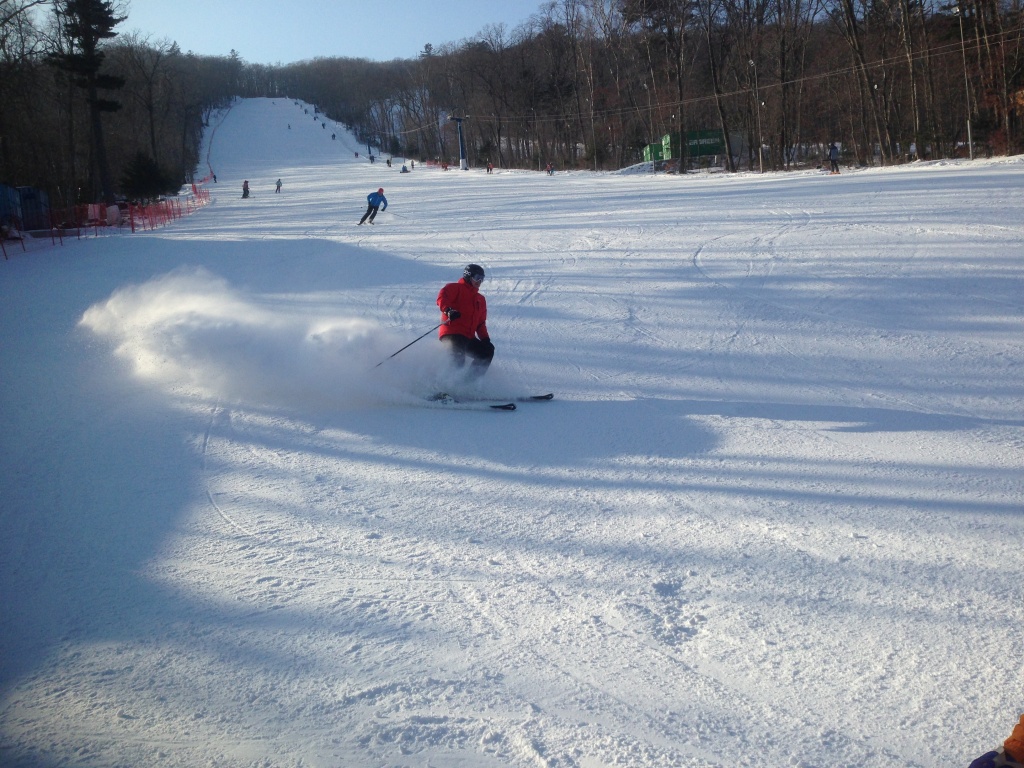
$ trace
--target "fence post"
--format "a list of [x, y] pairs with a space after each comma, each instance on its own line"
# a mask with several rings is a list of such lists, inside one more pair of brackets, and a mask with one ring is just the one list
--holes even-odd
[[[51, 210], [51, 241], [54, 245], [54, 233], [56, 233], [56, 238], [59, 239], [61, 245], [63, 246], [63, 234], [62, 227], [53, 221], [53, 214]], [[61, 218], [66, 218], [66, 214], [65, 216]]]

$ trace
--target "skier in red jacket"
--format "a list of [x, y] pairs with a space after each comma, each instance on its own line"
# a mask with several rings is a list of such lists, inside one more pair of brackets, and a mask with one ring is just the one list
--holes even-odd
[[484, 375], [494, 355], [494, 346], [491, 342], [486, 325], [486, 300], [479, 288], [485, 277], [483, 268], [475, 264], [470, 264], [465, 267], [462, 278], [457, 282], [446, 284], [438, 294], [437, 303], [442, 315], [442, 323], [439, 333], [440, 340], [449, 346], [454, 365], [461, 369], [466, 363], [466, 357], [472, 358], [468, 377], [474, 379]]

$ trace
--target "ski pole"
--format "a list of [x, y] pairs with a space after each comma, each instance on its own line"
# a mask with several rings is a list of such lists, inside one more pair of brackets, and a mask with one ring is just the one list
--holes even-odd
[[388, 360], [389, 360], [398, 355], [398, 354], [441, 327], [445, 323], [440, 323], [435, 326], [408, 344], [404, 346], [388, 357], [378, 363], [374, 368], [378, 367]]

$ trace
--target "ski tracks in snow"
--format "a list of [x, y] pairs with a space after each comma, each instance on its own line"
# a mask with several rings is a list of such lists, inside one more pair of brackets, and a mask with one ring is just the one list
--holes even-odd
[[[885, 261], [864, 257], [862, 271], [831, 283], [847, 288], [842, 294], [824, 294], [817, 286], [832, 275], [831, 250], [836, 247], [822, 227], [821, 252], [807, 253], [787, 248], [786, 239], [791, 236], [801, 245], [810, 240], [803, 229], [819, 227], [815, 215], [805, 210], [795, 212], [775, 211], [783, 219], [772, 233], [725, 232], [699, 245], [692, 255], [692, 265], [704, 281], [715, 288], [716, 323], [712, 323], [702, 353], [715, 359], [721, 383], [726, 385], [734, 356], [740, 366], [747, 367], [745, 356], [753, 354], [768, 361], [777, 360], [778, 371], [783, 372], [787, 359], [797, 359], [802, 369], [820, 367], [822, 375], [809, 377], [808, 381], [831, 381], [830, 386], [803, 384], [825, 402], [846, 402], [874, 406], [883, 405], [922, 414], [984, 420], [984, 413], [952, 405], [939, 394], [912, 402], [888, 393], [893, 381], [874, 361], [878, 351], [896, 343], [905, 348], [909, 338], [921, 354], [922, 367], [928, 357], [971, 353], [954, 337], [933, 338], [926, 330], [909, 328], [899, 339], [890, 339], [891, 329], [882, 330], [873, 315], [871, 285], [880, 280], [915, 279], [911, 276], [889, 274]], [[989, 295], [977, 298], [995, 305], [1019, 310], [1021, 305], [1010, 298]], [[920, 250], [922, 259], [935, 258], [928, 245], [917, 245], [909, 235], [907, 247]], [[928, 243], [941, 243], [947, 234], [930, 227]], [[992, 367], [992, 354], [979, 354], [978, 366]], [[920, 384], [897, 387], [900, 391], [921, 391]], [[765, 369], [765, 381], [775, 378], [771, 367]], [[841, 264], [858, 264], [857, 260], [844, 256]], [[783, 336], [777, 330], [788, 325], [791, 332]], [[969, 264], [955, 266], [970, 275]], [[908, 310], [917, 297], [907, 296]], [[805, 294], [814, 299], [812, 303], [802, 300]], [[930, 373], [925, 367], [914, 375]], [[888, 319], [888, 309], [878, 313]], [[962, 295], [975, 296], [968, 288]], [[805, 291], [804, 283], [816, 289]], [[900, 370], [894, 376], [907, 376]]]
[[211, 410], [210, 420], [203, 438], [201, 448], [201, 467], [204, 478], [205, 493], [213, 507], [224, 520], [244, 535], [251, 537], [257, 535], [237, 522], [218, 504], [210, 487], [208, 472], [208, 454], [211, 435], [215, 424], [219, 422], [230, 422], [230, 412], [223, 409], [217, 404]]

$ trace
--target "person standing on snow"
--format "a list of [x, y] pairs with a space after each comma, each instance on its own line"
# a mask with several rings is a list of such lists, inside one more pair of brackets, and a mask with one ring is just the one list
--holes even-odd
[[249, 184], [247, 180], [244, 180], [242, 190], [242, 198], [245, 199], [249, 197], [250, 192], [249, 188]]
[[483, 375], [492, 361], [495, 349], [490, 339], [486, 324], [486, 301], [479, 289], [485, 277], [483, 268], [475, 264], [470, 264], [465, 267], [462, 278], [457, 282], [446, 284], [438, 294], [437, 303], [442, 315], [442, 324], [439, 331], [439, 339], [449, 347], [453, 363], [457, 369], [464, 367], [468, 356], [471, 360], [468, 378], [475, 379]]
[[379, 209], [386, 210], [388, 204], [384, 194], [384, 188], [379, 188], [376, 192], [372, 193], [367, 196], [368, 206], [367, 210], [359, 222], [359, 226], [368, 220], [370, 224], [374, 224], [374, 219]]
[[282, 180], [279, 178], [276, 183], [275, 192], [276, 193], [280, 193], [282, 186]]
[[832, 174], [839, 174], [839, 161], [840, 153], [838, 148], [833, 141], [828, 151], [828, 157], [830, 162]]

